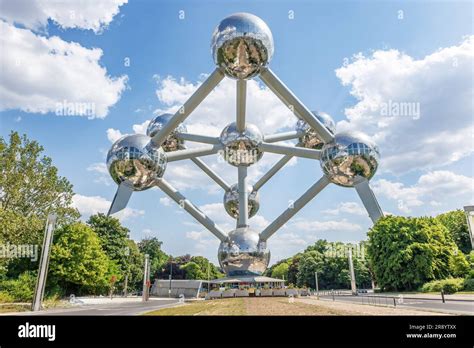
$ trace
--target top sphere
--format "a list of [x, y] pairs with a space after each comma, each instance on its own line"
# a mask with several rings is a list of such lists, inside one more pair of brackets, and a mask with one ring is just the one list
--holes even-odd
[[[324, 142], [313, 128], [307, 124], [304, 120], [300, 119], [296, 125], [296, 130], [304, 133], [299, 139], [299, 140], [305, 148], [315, 149], [319, 150], [323, 148]], [[312, 111], [313, 115], [320, 121], [331, 134], [335, 134], [336, 126], [334, 121], [331, 116], [324, 112]]]
[[166, 168], [166, 155], [161, 148], [152, 147], [150, 144], [150, 138], [141, 134], [135, 134], [133, 135], [127, 135], [122, 137], [113, 144], [107, 155], [107, 167], [112, 178], [118, 185], [127, 180], [132, 184], [135, 191], [140, 191], [148, 189], [156, 185], [156, 180], [162, 177]]
[[[177, 137], [176, 133], [183, 133], [187, 132], [186, 126], [181, 123], [171, 133], [166, 139], [162, 145], [162, 148], [167, 152], [175, 151], [181, 149], [185, 141]], [[168, 124], [173, 115], [167, 113], [156, 116], [153, 120], [151, 120], [147, 128], [146, 133], [149, 137], [153, 137], [167, 124]]]
[[273, 36], [267, 24], [260, 18], [252, 14], [246, 13], [236, 13], [222, 20], [214, 31], [212, 38], [211, 46], [213, 58], [216, 65], [223, 68], [226, 76], [237, 79], [248, 79], [257, 76], [262, 68], [266, 66], [270, 61], [273, 55], [274, 49]]
[[379, 155], [379, 151], [377, 145], [365, 134], [358, 132], [343, 132], [335, 135], [334, 141], [328, 143], [323, 146], [320, 163], [323, 171], [332, 182], [338, 185], [346, 187], [352, 187], [365, 178], [369, 180], [373, 177], [378, 167]]

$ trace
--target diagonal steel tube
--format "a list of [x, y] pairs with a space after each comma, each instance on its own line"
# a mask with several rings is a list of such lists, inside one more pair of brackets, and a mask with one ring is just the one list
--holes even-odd
[[223, 145], [219, 144], [215, 144], [217, 145], [199, 147], [197, 148], [187, 149], [170, 152], [167, 153], [167, 161], [170, 162], [202, 156], [205, 156], [218, 153], [219, 151], [223, 149]]
[[237, 102], [236, 109], [236, 128], [238, 132], [242, 132], [245, 130], [246, 116], [246, 98], [247, 82], [246, 80], [238, 79], [236, 85], [237, 94], [236, 98]]
[[284, 103], [294, 112], [296, 116], [302, 119], [317, 132], [321, 139], [327, 142], [332, 141], [334, 137], [326, 128], [311, 112], [291, 91], [269, 68], [267, 68], [262, 70], [259, 76], [266, 86]]
[[212, 233], [216, 236], [219, 240], [224, 241], [227, 239], [227, 235], [206, 215], [187, 199], [164, 179], [157, 180], [157, 186], [166, 194], [188, 212], [192, 216]]
[[253, 186], [253, 191], [257, 191], [269, 180], [285, 165], [294, 157], [291, 155], [285, 155], [268, 170], [268, 172], [263, 175]]
[[220, 186], [226, 191], [230, 189], [230, 188], [229, 184], [216, 173], [200, 159], [192, 156], [191, 160], [212, 179]]
[[301, 137], [304, 133], [300, 131], [290, 131], [288, 132], [280, 133], [269, 135], [264, 136], [264, 142], [268, 143], [272, 143], [282, 141], [295, 139]]
[[265, 143], [262, 143], [258, 146], [261, 151], [274, 153], [306, 158], [319, 160], [321, 156], [321, 150], [308, 149], [306, 148], [289, 146]]
[[186, 133], [176, 133], [177, 137], [183, 140], [194, 142], [204, 143], [209, 144], [216, 144], [220, 143], [220, 141], [218, 137], [211, 137], [202, 135]]
[[151, 140], [152, 146], [158, 147], [162, 145], [168, 135], [181, 123], [188, 117], [191, 113], [210, 93], [219, 83], [224, 77], [224, 73], [217, 67], [213, 72], [199, 87], [169, 121]]
[[107, 216], [114, 214], [124, 209], [127, 205], [133, 192], [133, 184], [128, 181], [123, 181], [118, 187], [108, 212]]
[[238, 181], [239, 203], [239, 213], [238, 218], [237, 227], [243, 227], [248, 226], [248, 202], [247, 179], [247, 166], [238, 166]]
[[324, 176], [314, 184], [299, 198], [279, 216], [268, 226], [260, 233], [260, 241], [266, 241], [280, 228], [287, 222], [300, 210], [318, 194], [330, 183], [329, 179], [325, 176]]
[[364, 179], [355, 185], [355, 188], [363, 204], [367, 211], [369, 216], [374, 224], [383, 216], [383, 212], [379, 205], [375, 196], [369, 185], [368, 180]]

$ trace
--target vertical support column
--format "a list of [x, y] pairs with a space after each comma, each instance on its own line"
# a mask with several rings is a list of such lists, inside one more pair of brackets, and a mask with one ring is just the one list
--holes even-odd
[[318, 273], [316, 270], [315, 274], [315, 278], [316, 294], [318, 300], [319, 298], [319, 290], [318, 277]]
[[352, 253], [352, 248], [349, 248], [348, 255], [348, 259], [350, 272], [351, 280], [351, 290], [353, 295], [357, 295], [356, 282], [354, 268], [353, 264]]
[[147, 254], [145, 254], [144, 270], [143, 289], [142, 298], [142, 302], [144, 302], [148, 301], [149, 293], [149, 255]]
[[238, 166], [238, 180], [239, 202], [239, 213], [237, 227], [243, 227], [248, 226], [248, 202], [247, 179], [247, 167], [243, 166]]
[[239, 79], [236, 84], [237, 94], [236, 121], [236, 125], [237, 131], [242, 132], [245, 130], [246, 114], [246, 90], [247, 84], [246, 80]]
[[49, 214], [47, 218], [44, 236], [41, 256], [40, 261], [38, 274], [32, 306], [32, 311], [40, 311], [42, 307], [42, 304], [49, 265], [49, 261], [54, 229], [55, 227], [57, 217], [56, 214]]

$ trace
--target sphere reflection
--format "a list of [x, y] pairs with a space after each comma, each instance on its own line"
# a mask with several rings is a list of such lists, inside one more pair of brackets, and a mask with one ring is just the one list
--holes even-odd
[[155, 148], [149, 145], [150, 138], [141, 134], [127, 135], [122, 137], [113, 144], [107, 155], [107, 164], [108, 170], [112, 178], [117, 184], [121, 184], [124, 180], [131, 182], [135, 191], [140, 191], [145, 190], [154, 186], [157, 179], [162, 177], [166, 168], [166, 156], [164, 152], [161, 148]]
[[235, 121], [224, 128], [220, 136], [220, 141], [224, 146], [224, 159], [230, 164], [236, 166], [242, 165], [245, 166], [249, 166], [260, 160], [263, 154], [257, 147], [263, 142], [263, 136], [259, 129], [255, 125], [247, 123], [244, 131], [240, 132], [237, 130]]
[[[185, 124], [179, 124], [167, 137], [163, 144], [162, 143], [162, 148], [167, 152], [176, 151], [183, 148], [182, 147], [185, 141], [177, 137], [177, 133], [185, 133], [187, 130]], [[150, 137], [152, 137], [158, 133], [170, 120], [174, 116], [171, 114], [163, 114], [157, 116], [152, 120], [150, 122], [147, 128], [146, 134]]]
[[247, 227], [242, 227], [230, 232], [228, 238], [225, 242], [221, 242], [218, 252], [218, 259], [220, 265], [228, 276], [253, 275], [261, 275], [266, 269], [269, 263], [270, 257], [270, 253], [266, 247], [266, 243], [259, 240], [259, 234], [255, 231]]
[[324, 172], [332, 182], [338, 185], [348, 187], [352, 187], [364, 178], [370, 180], [374, 175], [378, 167], [379, 155], [379, 151], [377, 145], [369, 138], [365, 134], [357, 132], [345, 132], [336, 134], [334, 141], [323, 146], [320, 164]]
[[[232, 217], [237, 219], [239, 215], [239, 195], [238, 184], [235, 184], [230, 187], [230, 190], [227, 190], [224, 195], [224, 206], [228, 214]], [[260, 203], [259, 202], [259, 195], [258, 191], [252, 191], [252, 186], [247, 186], [248, 198], [248, 214], [249, 218], [254, 216], [258, 211]]]
[[[323, 148], [324, 142], [313, 128], [308, 125], [305, 121], [300, 119], [296, 125], [296, 130], [305, 133], [299, 139], [299, 140], [305, 148], [315, 149], [319, 150]], [[335, 133], [336, 126], [334, 121], [331, 116], [323, 112], [311, 111], [314, 115], [325, 127], [331, 134]]]
[[262, 67], [265, 67], [269, 62], [273, 54], [274, 48], [272, 33], [267, 25], [263, 20], [256, 16], [248, 13], [236, 13], [222, 20], [215, 30], [212, 37], [211, 47], [214, 61], [216, 65], [223, 68], [227, 76], [239, 79], [247, 79], [258, 75]]

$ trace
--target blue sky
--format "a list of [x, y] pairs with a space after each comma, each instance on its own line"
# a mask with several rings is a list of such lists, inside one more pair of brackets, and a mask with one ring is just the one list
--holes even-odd
[[[209, 47], [212, 32], [221, 19], [235, 12], [251, 12], [261, 17], [273, 32], [275, 52], [270, 67], [309, 108], [324, 111], [333, 116], [340, 130], [355, 129], [366, 131], [379, 144], [382, 158], [380, 168], [371, 184], [384, 211], [402, 215], [432, 215], [473, 203], [473, 78], [472, 2], [320, 1], [162, 1], [141, 0], [56, 2], [32, 1], [34, 6], [19, 6], [25, 2], [4, 0], [0, 3], [2, 24], [2, 72], [0, 76], [0, 135], [4, 137], [12, 130], [24, 133], [42, 144], [61, 174], [71, 181], [77, 194], [76, 205], [85, 218], [93, 212], [104, 212], [116, 189], [104, 168], [106, 154], [117, 135], [142, 131], [154, 113], [175, 110], [214, 67]], [[371, 224], [354, 190], [330, 185], [269, 241], [273, 262], [301, 250], [319, 238], [344, 241], [363, 240]], [[154, 235], [163, 241], [165, 251], [174, 254], [201, 254], [216, 261], [217, 240], [156, 189], [133, 194], [127, 211], [119, 217], [136, 240]], [[261, 189], [261, 207], [257, 217], [249, 221], [254, 228], [262, 229], [322, 175], [319, 164], [299, 158]], [[227, 230], [233, 227], [221, 204], [223, 193], [190, 163], [169, 164], [165, 177]], [[233, 119], [234, 82], [225, 79], [210, 97], [187, 121], [192, 131], [214, 134]], [[249, 87], [249, 117], [266, 133], [290, 129], [295, 120], [257, 79]], [[65, 99], [71, 102], [90, 102], [96, 105], [96, 117], [55, 115], [55, 105]], [[418, 103], [421, 116], [381, 116], [380, 107], [388, 101]], [[232, 183], [236, 174], [232, 167], [204, 158]], [[265, 155], [259, 166], [253, 169], [253, 180], [265, 172], [278, 157]]]

